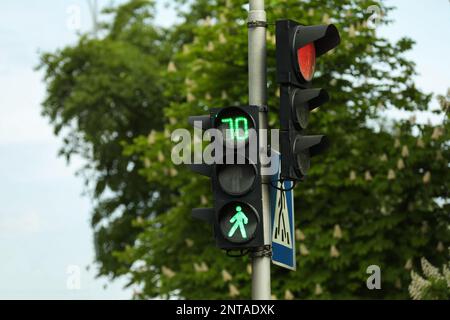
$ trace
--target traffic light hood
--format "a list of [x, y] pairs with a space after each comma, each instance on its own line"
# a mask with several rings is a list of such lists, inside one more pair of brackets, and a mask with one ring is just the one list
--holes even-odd
[[299, 25], [295, 28], [294, 35], [294, 39], [293, 43], [295, 52], [299, 49], [310, 43], [314, 43], [316, 54], [316, 58], [324, 54], [339, 45], [340, 41], [340, 36], [338, 31], [336, 27], [332, 24], [328, 25], [324, 25], [306, 26]]
[[294, 144], [294, 153], [299, 154], [309, 149], [309, 155], [312, 157], [317, 155], [321, 153], [326, 150], [329, 146], [329, 141], [327, 137], [323, 135], [305, 136], [300, 135], [296, 137]]
[[292, 105], [295, 107], [301, 106], [302, 104], [307, 103], [310, 111], [316, 108], [329, 101], [329, 95], [326, 90], [322, 89], [295, 89], [292, 94]]

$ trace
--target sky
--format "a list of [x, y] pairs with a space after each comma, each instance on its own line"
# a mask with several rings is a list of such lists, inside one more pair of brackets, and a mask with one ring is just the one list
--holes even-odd
[[[89, 199], [82, 195], [83, 181], [74, 174], [81, 164], [79, 159], [68, 165], [57, 155], [62, 142], [52, 134], [52, 129], [46, 119], [41, 116], [41, 103], [45, 97], [45, 86], [42, 80], [42, 72], [34, 70], [39, 61], [39, 52], [53, 51], [76, 42], [77, 32], [91, 30], [91, 19], [86, 0], [2, 0], [0, 6], [0, 299], [127, 299], [131, 297], [131, 289], [122, 289], [127, 279], [120, 279], [113, 282], [105, 278], [96, 278], [92, 232], [89, 221], [92, 206]], [[398, 7], [390, 16], [396, 22], [388, 27], [380, 27], [378, 33], [394, 41], [405, 35], [412, 38], [418, 43], [407, 56], [417, 64], [416, 85], [426, 92], [445, 94], [449, 85], [450, 65], [448, 59], [450, 52], [448, 33], [450, 29], [450, 5], [448, 0], [417, 1], [401, 0], [388, 0], [388, 4]], [[176, 20], [174, 12], [162, 4], [167, 1], [158, 1], [158, 14], [155, 21], [161, 25], [168, 26]], [[112, 0], [99, 0], [99, 7], [108, 4]], [[424, 113], [420, 119], [425, 122], [429, 116]], [[393, 116], [406, 117], [405, 113]], [[432, 118], [433, 123], [441, 119]]]

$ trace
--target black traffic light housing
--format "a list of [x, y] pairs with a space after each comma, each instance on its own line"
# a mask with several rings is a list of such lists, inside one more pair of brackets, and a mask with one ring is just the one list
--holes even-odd
[[[194, 164], [190, 165], [191, 170], [195, 172], [211, 178], [211, 185], [214, 201], [214, 208], [195, 208], [192, 213], [193, 217], [213, 224], [214, 236], [218, 247], [226, 250], [251, 248], [263, 246], [265, 241], [263, 229], [262, 208], [262, 189], [258, 148], [252, 148], [251, 143], [258, 147], [259, 108], [254, 106], [242, 106], [211, 109], [209, 115], [189, 117], [189, 124], [201, 124], [203, 129], [215, 129], [224, 134], [224, 139], [220, 142], [217, 137], [213, 139], [216, 152], [214, 156], [215, 161], [211, 164]], [[242, 125], [249, 130], [249, 135], [239, 143], [237, 135], [245, 138], [245, 131], [241, 131], [228, 140], [229, 128], [234, 126], [238, 127]], [[245, 220], [238, 226], [237, 221], [231, 222], [234, 216]], [[235, 164], [227, 164], [227, 160], [233, 159]]]
[[281, 168], [281, 179], [303, 180], [306, 176], [310, 166], [310, 158], [323, 152], [328, 147], [328, 139], [322, 135], [307, 136], [306, 132], [310, 111], [329, 101], [329, 96], [326, 90], [313, 88], [311, 82], [315, 66], [315, 59], [337, 46], [340, 41], [339, 33], [334, 25], [303, 26], [293, 20], [278, 20], [276, 24], [276, 45], [277, 81], [280, 85], [280, 123], [281, 127], [280, 138]]

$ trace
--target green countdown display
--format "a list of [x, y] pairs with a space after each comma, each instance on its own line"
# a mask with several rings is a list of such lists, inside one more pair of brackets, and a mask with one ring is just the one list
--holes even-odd
[[247, 143], [249, 139], [250, 134], [250, 130], [254, 128], [254, 123], [252, 119], [247, 112], [240, 108], [236, 107], [230, 107], [222, 110], [217, 116], [216, 121], [216, 125], [219, 130], [221, 130], [224, 140], [229, 143], [240, 145]]
[[240, 117], [230, 118], [225, 118], [221, 119], [222, 123], [227, 125], [228, 127], [227, 132], [229, 135], [228, 139], [234, 139], [239, 141], [246, 140], [247, 140], [249, 135], [248, 122], [247, 118], [239, 116]]

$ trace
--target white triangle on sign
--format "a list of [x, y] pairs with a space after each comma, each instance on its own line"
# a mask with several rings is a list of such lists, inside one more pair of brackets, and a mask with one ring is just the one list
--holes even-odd
[[[288, 208], [287, 204], [286, 193], [278, 189], [276, 197], [276, 204], [275, 209], [274, 222], [272, 234], [272, 241], [279, 244], [292, 249], [293, 248], [292, 243], [293, 239], [292, 238], [290, 222], [288, 212]], [[282, 186], [281, 182], [278, 182], [278, 188], [281, 190]]]

